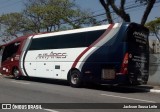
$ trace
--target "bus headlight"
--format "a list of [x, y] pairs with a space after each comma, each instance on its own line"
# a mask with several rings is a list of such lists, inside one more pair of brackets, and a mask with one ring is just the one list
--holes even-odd
[[10, 70], [6, 69], [6, 73], [7, 72]]

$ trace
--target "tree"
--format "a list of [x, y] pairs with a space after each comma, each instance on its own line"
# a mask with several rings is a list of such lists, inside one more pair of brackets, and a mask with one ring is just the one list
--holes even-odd
[[0, 17], [0, 23], [2, 27], [1, 29], [4, 29], [3, 34], [3, 36], [8, 35], [16, 36], [17, 37], [19, 33], [32, 33], [47, 32], [63, 30], [77, 28], [94, 25], [97, 24], [97, 20], [92, 17], [92, 13], [88, 11], [81, 10], [75, 3], [74, 1], [68, 0], [27, 0], [27, 2], [23, 5], [25, 5], [25, 9], [20, 13], [15, 13], [5, 14], [1, 16]]
[[66, 16], [68, 15], [64, 16], [64, 22], [70, 26], [72, 28], [70, 29], [75, 29], [83, 27], [90, 26], [98, 25], [99, 24], [96, 19], [93, 18], [91, 13], [87, 11], [78, 10], [76, 11], [73, 13], [72, 12], [72, 16]]
[[110, 24], [114, 23], [113, 22], [112, 15], [111, 17], [111, 12], [109, 6], [110, 5], [109, 2], [104, 3], [106, 2], [104, 0], [100, 0], [101, 5], [103, 6], [106, 12], [107, 19]]
[[36, 33], [41, 32], [41, 30], [47, 31], [48, 32], [52, 31], [52, 29], [56, 30], [57, 27], [59, 27], [60, 21], [61, 20], [60, 16], [61, 12], [58, 7], [58, 4], [54, 2], [56, 4], [50, 4], [51, 1], [47, 0], [28, 0], [28, 1], [25, 5], [26, 7], [24, 11], [23, 12], [24, 15], [27, 19], [27, 24], [28, 22], [26, 29], [26, 30], [35, 32]]
[[144, 25], [145, 24], [150, 13], [156, 1], [157, 0], [136, 0], [136, 2], [140, 1], [138, 2], [143, 3], [146, 5], [147, 5], [141, 20], [141, 24]]
[[[104, 8], [107, 14], [107, 18], [109, 22], [109, 23], [113, 23], [111, 22], [114, 21], [109, 19], [113, 19], [108, 16], [109, 14], [107, 13], [111, 13], [109, 9], [108, 11], [110, 5], [111, 7], [116, 14], [122, 18], [125, 22], [129, 22], [131, 21], [130, 16], [127, 12], [126, 14], [126, 11], [125, 6], [126, 0], [120, 0], [120, 7], [118, 8], [119, 7], [115, 4], [115, 0], [105, 0], [107, 1], [103, 0], [99, 0], [101, 4]], [[146, 5], [146, 8], [143, 15], [141, 20], [141, 24], [144, 25], [149, 15], [149, 14], [151, 11], [154, 5], [156, 0], [135, 0], [135, 3], [139, 4], [137, 3], [139, 3], [143, 5]]]
[[126, 0], [121, 0], [120, 7], [120, 8], [117, 7], [115, 3], [115, 0], [108, 0], [108, 1], [112, 8], [115, 12], [115, 13], [121, 17], [124, 21], [129, 22], [130, 22], [130, 17], [128, 13], [126, 13], [124, 5], [125, 5]]
[[93, 15], [87, 11], [83, 11], [78, 8], [75, 3], [70, 1], [71, 0], [27, 0], [29, 1], [25, 4], [26, 8], [24, 11], [24, 14], [28, 20], [29, 25], [28, 30], [31, 30], [35, 32], [41, 32], [41, 30], [49, 32], [54, 31], [58, 31], [64, 29], [64, 27], [67, 29], [75, 28], [79, 28], [84, 26], [84, 25], [88, 26], [88, 25], [96, 23], [96, 20], [90, 16]]
[[18, 37], [17, 33], [25, 31], [24, 30], [24, 28], [23, 28], [25, 21], [25, 19], [24, 19], [22, 14], [20, 13], [11, 13], [7, 14], [3, 14], [1, 17], [0, 15], [0, 24], [2, 28], [3, 26], [4, 31], [3, 29], [3, 34], [1, 35], [6, 36], [12, 36], [10, 35], [17, 37]]
[[160, 18], [158, 18], [145, 24], [146, 27], [149, 28], [150, 32], [156, 36], [160, 43]]
[[[121, 0], [119, 9], [118, 7], [115, 3], [115, 0], [105, 0], [107, 1], [103, 0], [100, 0], [100, 2], [104, 8], [107, 14], [108, 15], [110, 15], [107, 13], [110, 13], [109, 8], [109, 6], [111, 6], [114, 12], [124, 20], [124, 21], [129, 22], [130, 22], [130, 17], [128, 13], [126, 13], [124, 5], [125, 5], [126, 0]], [[114, 21], [109, 19], [113, 19], [111, 18], [108, 16], [107, 15], [107, 19], [110, 20], [109, 23], [114, 23], [112, 22]]]

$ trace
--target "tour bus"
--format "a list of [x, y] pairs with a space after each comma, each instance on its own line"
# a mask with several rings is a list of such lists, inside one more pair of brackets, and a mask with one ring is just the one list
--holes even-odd
[[41, 34], [20, 37], [13, 41], [5, 45], [1, 46], [1, 73], [7, 75], [13, 75], [17, 79], [23, 76], [29, 77], [33, 77], [66, 80], [69, 82], [72, 87], [78, 87], [85, 82], [94, 82], [98, 84], [131, 84], [135, 85], [146, 84], [148, 80], [149, 74], [149, 47], [148, 40], [149, 30], [143, 26], [135, 23], [114, 23], [116, 24], [111, 24], [78, 29], [56, 32]]

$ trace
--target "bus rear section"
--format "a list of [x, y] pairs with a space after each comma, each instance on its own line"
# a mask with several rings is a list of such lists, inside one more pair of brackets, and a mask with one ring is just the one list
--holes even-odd
[[[108, 50], [108, 55], [110, 58], [106, 62], [111, 61], [111, 65], [109, 69], [107, 69], [108, 75], [109, 78], [113, 79], [113, 83], [122, 84], [126, 84], [137, 85], [146, 84], [148, 80], [149, 74], [149, 44], [148, 40], [149, 30], [143, 26], [139, 24], [133, 23], [124, 23], [120, 29], [120, 30], [115, 38], [115, 42], [112, 44], [111, 51]], [[115, 75], [115, 76], [113, 75], [114, 73]]]
[[104, 38], [108, 39], [109, 37], [110, 39], [99, 46], [98, 46], [96, 51], [91, 54], [86, 60], [82, 68], [82, 72], [84, 75], [84, 77], [94, 82], [102, 84], [129, 84], [129, 83], [134, 85], [145, 84], [147, 83], [149, 74], [149, 49], [148, 40], [149, 30], [146, 28], [138, 24], [134, 23], [124, 23], [118, 27], [114, 29], [115, 33], [111, 31], [110, 34], [106, 35]]
[[130, 24], [127, 30], [127, 40], [126, 40], [128, 44], [128, 51], [126, 55], [126, 56], [128, 59], [128, 68], [129, 82], [132, 84], [146, 84], [148, 80], [149, 74], [149, 45], [148, 40], [149, 30], [146, 28], [140, 25], [136, 24]]

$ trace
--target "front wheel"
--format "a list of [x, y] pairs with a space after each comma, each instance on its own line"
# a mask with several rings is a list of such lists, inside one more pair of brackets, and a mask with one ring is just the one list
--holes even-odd
[[82, 79], [81, 72], [77, 70], [74, 70], [70, 72], [69, 82], [71, 86], [72, 87], [76, 87], [77, 88], [81, 86], [82, 84]]
[[17, 80], [21, 79], [20, 75], [18, 74], [20, 73], [18, 69], [19, 68], [14, 68], [13, 71], [13, 73], [12, 73], [15, 79]]

